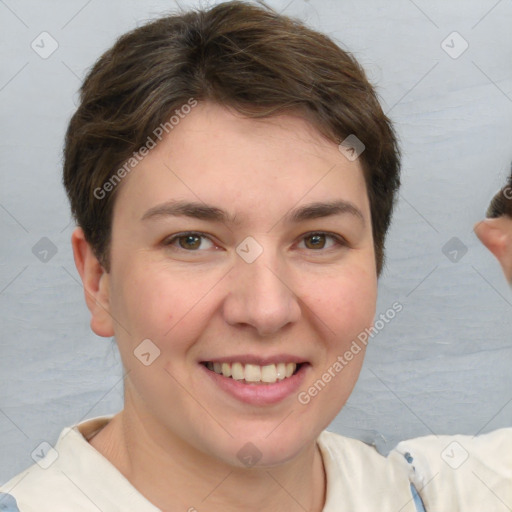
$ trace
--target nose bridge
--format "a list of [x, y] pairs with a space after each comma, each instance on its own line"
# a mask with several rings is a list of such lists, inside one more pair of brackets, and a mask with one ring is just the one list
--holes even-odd
[[[260, 253], [253, 259], [244, 257], [243, 253], [239, 253], [235, 260], [232, 276], [232, 285], [225, 304], [224, 312], [226, 321], [231, 324], [247, 324], [252, 326], [262, 335], [275, 333], [285, 325], [297, 321], [300, 315], [300, 309], [298, 301], [293, 289], [293, 283], [288, 283], [290, 274], [286, 270], [285, 263], [274, 248], [267, 245], [266, 247], [260, 246]], [[249, 252], [255, 248], [249, 246]], [[243, 249], [248, 247], [241, 244]]]

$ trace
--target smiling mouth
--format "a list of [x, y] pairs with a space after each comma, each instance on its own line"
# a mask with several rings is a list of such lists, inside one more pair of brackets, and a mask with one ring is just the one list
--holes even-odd
[[293, 363], [295, 362], [286, 363], [270, 364], [262, 366], [254, 364], [244, 364], [237, 362], [225, 363], [205, 361], [201, 363], [209, 370], [219, 375], [249, 384], [273, 384], [280, 381], [286, 380], [296, 374], [305, 363]]

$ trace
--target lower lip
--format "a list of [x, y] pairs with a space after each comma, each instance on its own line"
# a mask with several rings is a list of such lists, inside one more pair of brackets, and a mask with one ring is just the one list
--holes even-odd
[[294, 375], [272, 384], [248, 384], [216, 373], [208, 369], [202, 364], [200, 364], [201, 368], [212, 380], [212, 381], [224, 391], [242, 402], [254, 405], [269, 405], [277, 403], [297, 392], [304, 380], [310, 365], [305, 362]]

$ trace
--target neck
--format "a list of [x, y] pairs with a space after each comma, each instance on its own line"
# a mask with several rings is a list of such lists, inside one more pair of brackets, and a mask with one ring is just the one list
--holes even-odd
[[110, 461], [130, 482], [133, 486], [153, 504], [163, 510], [180, 510], [196, 512], [206, 509], [210, 512], [226, 512], [242, 510], [249, 512], [262, 512], [280, 510], [321, 512], [325, 501], [325, 476], [321, 454], [316, 442], [307, 447], [296, 457], [278, 466], [262, 468], [242, 468], [229, 465], [198, 450], [182, 439], [167, 431], [164, 438], [161, 428], [151, 424], [151, 418], [143, 418], [126, 406], [124, 411], [115, 416], [108, 425], [90, 441], [91, 445]]

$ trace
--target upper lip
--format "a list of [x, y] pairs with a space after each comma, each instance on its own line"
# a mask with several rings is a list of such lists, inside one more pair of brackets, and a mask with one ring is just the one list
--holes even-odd
[[244, 354], [246, 355], [238, 355], [222, 357], [214, 357], [202, 360], [203, 363], [209, 362], [216, 363], [231, 363], [252, 364], [262, 366], [273, 364], [286, 363], [294, 363], [298, 364], [307, 362], [305, 359], [297, 356], [286, 354], [279, 354], [272, 356], [264, 357], [257, 355]]

